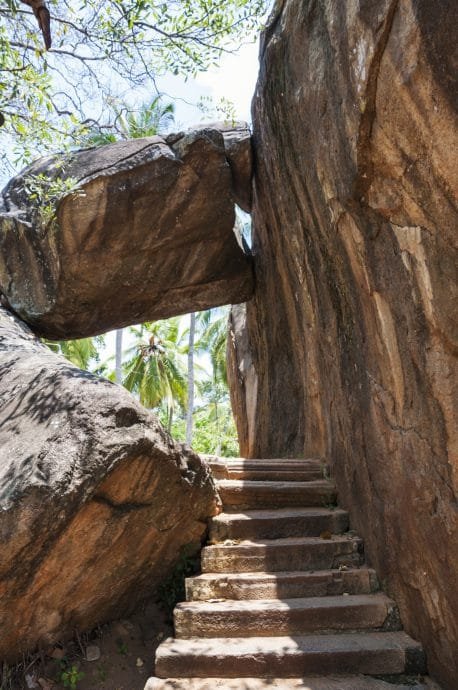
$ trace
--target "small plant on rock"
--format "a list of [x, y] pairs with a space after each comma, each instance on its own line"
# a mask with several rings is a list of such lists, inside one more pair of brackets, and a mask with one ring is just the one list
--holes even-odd
[[[43, 230], [44, 228], [54, 229], [57, 221], [57, 208], [60, 201], [66, 196], [85, 196], [84, 191], [78, 188], [78, 180], [73, 177], [66, 177], [58, 176], [53, 179], [42, 173], [30, 174], [25, 178], [24, 187], [30, 199], [34, 201], [37, 206], [37, 219]], [[63, 170], [62, 165], [59, 169]]]

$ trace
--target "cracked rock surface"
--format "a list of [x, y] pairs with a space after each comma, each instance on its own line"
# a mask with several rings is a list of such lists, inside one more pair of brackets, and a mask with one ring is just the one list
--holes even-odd
[[151, 596], [179, 558], [181, 549], [192, 542], [200, 546], [208, 518], [218, 512], [218, 498], [206, 464], [195, 454], [172, 442], [153, 414], [146, 410], [123, 388], [78, 369], [40, 343], [30, 330], [4, 308], [0, 310], [0, 659], [12, 661], [39, 645], [48, 645], [103, 622], [129, 614], [141, 600]]
[[0, 288], [12, 309], [39, 334], [54, 339], [81, 338], [128, 325], [247, 300], [252, 296], [253, 282], [251, 262], [234, 230], [235, 202], [248, 210], [251, 202], [252, 155], [250, 131], [244, 123], [229, 126], [214, 125], [162, 138], [158, 136], [121, 142], [39, 160], [10, 181], [0, 197]]
[[323, 457], [331, 459], [342, 505], [350, 511], [352, 523], [365, 540], [368, 556], [388, 591], [398, 601], [403, 624], [426, 648], [431, 673], [452, 690], [458, 677], [458, 445], [456, 421], [457, 389], [457, 229], [456, 102], [457, 18], [455, 2], [432, 3], [425, 0], [334, 2], [330, 0], [284, 0], [276, 4], [261, 47], [261, 70], [253, 104], [255, 167], [253, 207], [256, 295], [244, 314], [234, 313], [230, 356], [234, 406], [242, 443], [241, 454], [247, 457]]

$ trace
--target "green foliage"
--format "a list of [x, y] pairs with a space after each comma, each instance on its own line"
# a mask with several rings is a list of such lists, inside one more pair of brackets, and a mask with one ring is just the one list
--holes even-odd
[[127, 656], [128, 652], [128, 647], [125, 641], [121, 639], [117, 639], [117, 650], [120, 655]]
[[158, 590], [158, 601], [170, 617], [177, 603], [185, 600], [186, 596], [185, 591], [185, 578], [190, 576], [199, 570], [200, 560], [200, 543], [191, 543], [182, 547], [177, 563], [169, 575], [160, 586]]
[[123, 384], [130, 391], [137, 394], [140, 400], [145, 406], [154, 408], [165, 402], [168, 416], [172, 414], [178, 405], [184, 408], [186, 404], [186, 369], [179, 317], [170, 320], [144, 324], [129, 329], [131, 334], [135, 336], [136, 342], [128, 351], [129, 356], [124, 365], [124, 373]]
[[226, 356], [227, 324], [228, 318], [227, 309], [222, 308], [200, 312], [199, 321], [201, 328], [200, 337], [196, 345], [196, 350], [202, 352], [208, 352], [211, 360], [213, 381], [227, 383]]
[[29, 197], [34, 203], [38, 222], [42, 229], [52, 230], [56, 225], [58, 205], [61, 199], [67, 196], [85, 196], [84, 190], [78, 189], [78, 181], [76, 178], [59, 176], [52, 178], [42, 173], [37, 174], [30, 174], [25, 178], [24, 185], [26, 191]]
[[[188, 345], [187, 317], [176, 317], [171, 319], [149, 323], [127, 329], [130, 335], [130, 346], [126, 349], [123, 367], [123, 385], [136, 396], [145, 406], [154, 409], [162, 423], [176, 440], [184, 442], [186, 437], [187, 384], [186, 358]], [[194, 412], [194, 429], [192, 445], [197, 452], [231, 457], [237, 456], [239, 451], [235, 426], [230, 405], [225, 360], [227, 325], [227, 308], [221, 308], [198, 313], [196, 347], [200, 361], [195, 364], [197, 394]], [[100, 362], [100, 350], [104, 342], [103, 336], [58, 342], [45, 341], [50, 348], [66, 357], [75, 365], [114, 380], [114, 374], [107, 365]]]
[[[227, 321], [228, 308], [219, 308], [202, 312], [197, 315], [197, 328], [196, 351], [203, 360], [209, 362], [210, 371], [201, 365], [196, 366], [197, 403], [194, 410], [194, 428], [192, 446], [198, 452], [221, 455], [229, 457], [238, 455], [239, 450], [235, 426], [230, 405], [227, 381], [226, 360]], [[185, 442], [185, 409], [182, 405], [176, 411], [171, 424], [168, 408], [161, 403], [157, 411], [161, 422], [168, 427], [171, 434], [176, 440]], [[187, 334], [185, 329], [181, 342], [185, 341]], [[182, 350], [186, 353], [187, 347], [182, 345]]]
[[85, 338], [76, 340], [58, 341], [53, 341], [45, 340], [46, 345], [53, 351], [62, 355], [75, 365], [84, 370], [96, 369], [100, 359], [99, 350], [104, 342], [104, 336], [97, 336], [94, 338]]
[[233, 457], [239, 455], [239, 449], [236, 430], [229, 399], [227, 386], [224, 382], [206, 381], [201, 384], [201, 395], [202, 402], [195, 410], [195, 430], [193, 442], [193, 448], [198, 452], [226, 457]]
[[60, 680], [63, 684], [64, 687], [68, 687], [74, 690], [77, 688], [79, 681], [83, 678], [85, 674], [79, 671], [77, 666], [73, 665], [69, 666], [65, 661], [61, 661], [61, 667]]
[[153, 136], [167, 130], [174, 120], [175, 107], [173, 103], [162, 104], [162, 98], [159, 94], [149, 103], [141, 105], [138, 110], [129, 110], [128, 105], [123, 104], [118, 111], [112, 129], [102, 128], [94, 125], [82, 142], [86, 145], [93, 145], [97, 146], [115, 142], [120, 139], [130, 139]]
[[0, 151], [14, 146], [13, 157], [3, 153], [3, 164], [11, 173], [13, 165], [22, 164], [38, 153], [77, 144], [93, 125], [106, 127], [108, 131], [116, 131], [116, 119], [124, 94], [154, 88], [156, 77], [169, 72], [187, 77], [218, 63], [222, 52], [248, 40], [255, 35], [267, 4], [266, 0], [171, 0], [83, 0], [75, 4], [64, 0], [48, 0], [51, 16], [53, 47], [48, 53], [43, 48], [42, 37], [30, 8], [17, 0], [9, 0], [0, 6], [0, 111], [3, 120]]

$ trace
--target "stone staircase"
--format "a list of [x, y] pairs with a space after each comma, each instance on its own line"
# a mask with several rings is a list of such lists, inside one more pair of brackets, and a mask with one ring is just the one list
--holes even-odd
[[425, 657], [420, 645], [403, 632], [395, 603], [378, 588], [376, 573], [365, 565], [362, 539], [348, 531], [348, 513], [336, 507], [336, 492], [323, 464], [315, 460], [267, 460], [220, 459], [210, 461], [222, 499], [224, 512], [211, 520], [209, 544], [202, 550], [202, 574], [186, 581], [187, 601], [176, 606], [174, 616], [176, 638], [167, 640], [159, 646], [156, 655], [156, 677], [148, 680], [145, 690], [286, 690], [300, 688], [312, 690], [387, 690], [413, 688], [417, 690], [436, 687], [421, 675], [425, 672]]

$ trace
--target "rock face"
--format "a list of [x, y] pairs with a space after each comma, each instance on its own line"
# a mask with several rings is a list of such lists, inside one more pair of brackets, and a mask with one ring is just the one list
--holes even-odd
[[[397, 599], [404, 625], [427, 649], [430, 671], [452, 690], [458, 677], [458, 536], [456, 400], [457, 340], [456, 233], [458, 218], [452, 192], [456, 191], [457, 57], [456, 4], [450, 0], [435, 4], [424, 0], [337, 2], [329, 0], [286, 0], [277, 2], [261, 48], [261, 71], [254, 102], [254, 143], [256, 166], [254, 190], [254, 246], [257, 288], [255, 299], [247, 305], [247, 332], [231, 344], [232, 380], [241, 437], [241, 454], [248, 457], [323, 456], [332, 462], [342, 505], [350, 510], [352, 522], [365, 539], [367, 552], [388, 592]], [[248, 355], [254, 369], [247, 380], [243, 365]]]
[[141, 599], [152, 595], [156, 586], [169, 574], [184, 545], [200, 541], [206, 530], [206, 519], [218, 512], [218, 500], [207, 466], [194, 454], [173, 443], [152, 414], [140, 406], [124, 389], [80, 370], [41, 344], [31, 332], [4, 309], [0, 309], [0, 628], [0, 660], [14, 660], [38, 644], [45, 645], [109, 619], [128, 614]]
[[12, 309], [38, 333], [53, 339], [77, 338], [92, 335], [129, 324], [171, 316], [224, 304], [242, 302], [251, 296], [253, 288], [251, 263], [234, 232], [234, 198], [247, 208], [251, 194], [251, 145], [249, 129], [238, 124], [222, 133], [213, 127], [174, 135], [133, 140], [76, 152], [66, 159], [55, 157], [39, 160], [8, 184], [0, 201], [0, 288]]

